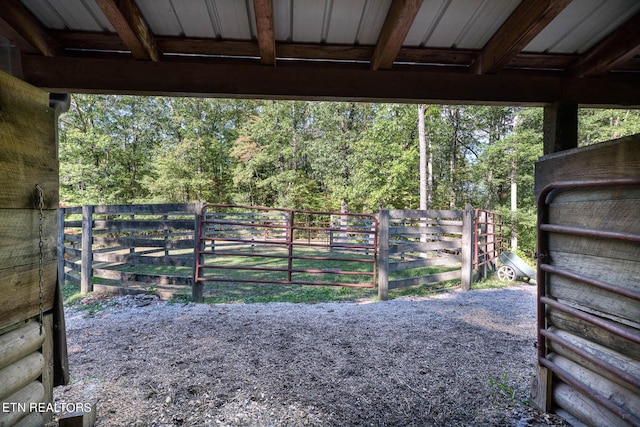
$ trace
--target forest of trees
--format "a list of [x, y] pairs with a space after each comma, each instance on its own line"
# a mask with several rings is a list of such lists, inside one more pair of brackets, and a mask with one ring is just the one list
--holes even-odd
[[[418, 208], [420, 200], [418, 111], [424, 111], [424, 132], [432, 173], [429, 209], [463, 208], [466, 203], [503, 213], [510, 224], [516, 224], [522, 249], [527, 253], [533, 251], [535, 212], [533, 191], [534, 163], [542, 153], [542, 108], [527, 108], [429, 105], [353, 103], [75, 95], [68, 113], [62, 116], [60, 127], [60, 191], [62, 205], [149, 203], [204, 201], [214, 203], [244, 204], [325, 211], [374, 212], [381, 208]], [[585, 145], [640, 132], [640, 110], [580, 110], [579, 140]], [[510, 188], [513, 180], [517, 183], [518, 210], [516, 215], [510, 213]]]

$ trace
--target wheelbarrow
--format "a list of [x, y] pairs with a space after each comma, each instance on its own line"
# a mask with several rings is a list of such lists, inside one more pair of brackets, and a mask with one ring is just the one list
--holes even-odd
[[512, 282], [518, 277], [520, 277], [527, 283], [531, 278], [536, 279], [536, 271], [527, 264], [519, 257], [515, 254], [509, 251], [500, 252], [499, 258], [503, 265], [499, 267], [497, 272], [499, 280]]

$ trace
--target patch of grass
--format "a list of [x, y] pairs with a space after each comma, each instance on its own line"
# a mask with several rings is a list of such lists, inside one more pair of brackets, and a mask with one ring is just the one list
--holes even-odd
[[460, 281], [456, 279], [447, 281], [419, 285], [389, 290], [389, 299], [393, 299], [405, 296], [431, 296], [444, 291], [454, 289], [460, 286]]
[[62, 288], [63, 305], [68, 306], [76, 304], [86, 296], [80, 293], [80, 286], [66, 281]]
[[193, 268], [190, 266], [177, 266], [163, 265], [141, 264], [126, 264], [113, 268], [118, 271], [125, 272], [148, 274], [168, 275], [189, 276], [192, 274]]
[[390, 280], [407, 278], [432, 275], [445, 272], [459, 270], [460, 267], [423, 267], [419, 268], [415, 268], [406, 270], [394, 271], [389, 274], [389, 278]]
[[492, 289], [501, 289], [506, 288], [517, 285], [526, 284], [534, 285], [535, 281], [528, 282], [524, 281], [519, 278], [512, 282], [503, 281], [499, 279], [497, 273], [491, 273], [486, 279], [484, 278], [479, 279], [479, 280], [471, 285], [471, 290]]
[[520, 282], [509, 282], [503, 281], [498, 278], [496, 274], [492, 274], [485, 279], [480, 279], [476, 282], [472, 284], [471, 288], [472, 290], [491, 289], [500, 289], [509, 287]]
[[66, 282], [62, 287], [63, 304], [66, 306], [73, 306], [76, 310], [86, 311], [86, 316], [92, 316], [96, 313], [114, 304], [111, 300], [105, 300], [95, 299], [92, 293], [83, 295], [80, 291], [80, 286], [72, 283]]
[[494, 397], [498, 397], [502, 400], [505, 400], [509, 403], [513, 403], [515, 399], [515, 391], [513, 387], [508, 384], [508, 376], [506, 372], [501, 380], [497, 380], [492, 377], [489, 378], [490, 385], [492, 389], [492, 394]]
[[[315, 303], [331, 301], [377, 300], [377, 288], [324, 285], [324, 283], [343, 282], [363, 285], [372, 282], [373, 263], [353, 260], [372, 259], [372, 254], [353, 253], [344, 251], [330, 251], [314, 248], [295, 248], [294, 256], [308, 257], [312, 259], [293, 259], [292, 266], [294, 270], [315, 270], [315, 272], [294, 272], [292, 277], [293, 281], [308, 282], [318, 282], [314, 285], [282, 284], [247, 282], [243, 280], [268, 281], [287, 281], [287, 272], [273, 270], [286, 269], [288, 264], [287, 253], [278, 249], [258, 250], [251, 248], [244, 248], [237, 251], [245, 256], [207, 256], [205, 260], [207, 266], [222, 266], [226, 268], [209, 268], [204, 270], [204, 277], [213, 278], [225, 278], [224, 282], [208, 281], [204, 283], [205, 303], [213, 304], [224, 303], [267, 303], [272, 302]], [[122, 264], [106, 267], [117, 271], [134, 273], [172, 275], [190, 277], [192, 273], [192, 266], [141, 265]], [[425, 296], [459, 286], [460, 280], [449, 281], [389, 290], [389, 300], [410, 295]], [[414, 269], [390, 272], [390, 280], [422, 276], [427, 276], [457, 269], [458, 268], [426, 267]], [[184, 291], [173, 296], [169, 303], [187, 303], [191, 301], [190, 289], [185, 286]], [[112, 280], [96, 279], [95, 283], [118, 283]], [[255, 270], [241, 270], [248, 266], [262, 268]], [[264, 257], [260, 254], [273, 255], [278, 254], [282, 257]], [[335, 274], [339, 272], [349, 272], [353, 274]], [[149, 290], [158, 291], [154, 287], [150, 286]]]
[[366, 298], [374, 298], [377, 294], [377, 290], [372, 288], [360, 288], [302, 285], [261, 284], [247, 283], [206, 283], [205, 288], [205, 302], [210, 304], [225, 303], [259, 303], [280, 302], [303, 303], [315, 303], [331, 301], [351, 301]]

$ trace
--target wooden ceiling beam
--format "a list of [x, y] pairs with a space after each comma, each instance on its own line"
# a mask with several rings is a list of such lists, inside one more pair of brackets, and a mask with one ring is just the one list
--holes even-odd
[[[229, 41], [207, 38], [193, 38], [156, 36], [157, 47], [166, 55], [183, 55], [260, 57], [259, 47], [253, 41]], [[373, 45], [346, 45], [286, 43], [276, 43], [276, 49], [279, 57], [288, 59], [369, 62], [375, 48]], [[411, 47], [402, 47], [396, 58], [396, 62], [432, 65], [452, 65], [466, 67], [473, 63], [479, 52], [478, 50]], [[101, 50], [110, 51], [121, 51], [128, 49], [116, 33], [52, 31], [51, 35], [57, 42], [70, 50], [83, 50], [80, 56], [97, 55]], [[578, 55], [558, 54], [520, 53], [510, 60], [506, 67], [510, 69], [519, 68], [553, 70], [566, 70], [572, 62], [577, 61]], [[634, 58], [625, 63], [616, 65], [616, 69], [631, 70], [640, 68], [640, 62]]]
[[274, 26], [273, 4], [273, 0], [254, 0], [254, 7], [255, 13], [259, 52], [262, 64], [267, 65], [276, 65], [276, 50]]
[[264, 67], [257, 61], [236, 60], [208, 61], [167, 60], [157, 63], [135, 60], [56, 57], [50, 58], [34, 55], [22, 55], [22, 67], [25, 81], [52, 92], [71, 93], [114, 93], [121, 94], [249, 98], [368, 101], [369, 102], [422, 102], [446, 104], [457, 103], [473, 103], [489, 105], [542, 105], [557, 102], [573, 102], [582, 106], [619, 107], [640, 108], [640, 76], [636, 74], [612, 74], [598, 79], [597, 85], [590, 79], [505, 72], [498, 75], [473, 75], [466, 72], [424, 71], [399, 66], [385, 72], [374, 72], [363, 64], [305, 64], [281, 62], [278, 67]]
[[640, 12], [639, 12], [573, 63], [569, 71], [569, 74], [576, 77], [588, 77], [604, 75], [613, 69], [617, 68], [633, 58], [640, 53]]
[[127, 46], [134, 58], [139, 59], [149, 59], [155, 62], [159, 62], [160, 54], [156, 45], [155, 39], [139, 9], [134, 0], [96, 0], [96, 2], [106, 17], [110, 22], [126, 46]]
[[378, 41], [371, 59], [371, 70], [386, 69], [391, 68], [402, 47], [404, 41], [422, 4], [422, 0], [393, 0], [391, 4], [379, 36]]
[[47, 57], [60, 56], [64, 55], [64, 50], [61, 45], [57, 42], [49, 35], [47, 30], [29, 10], [18, 0], [2, 0], [0, 3], [0, 31], [16, 44], [20, 49], [26, 52], [39, 53]]
[[523, 0], [484, 47], [471, 67], [471, 73], [476, 74], [490, 74], [499, 72], [518, 54], [567, 6], [571, 3], [571, 0]]

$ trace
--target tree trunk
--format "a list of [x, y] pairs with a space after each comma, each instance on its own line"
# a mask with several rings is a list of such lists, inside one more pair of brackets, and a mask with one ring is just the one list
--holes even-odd
[[493, 170], [491, 169], [490, 168], [487, 174], [487, 188], [488, 186], [487, 198], [485, 204], [485, 209], [490, 210], [493, 204]]
[[457, 145], [458, 141], [459, 123], [459, 111], [458, 107], [455, 107], [451, 110], [449, 110], [451, 124], [453, 131], [450, 142], [450, 155], [449, 168], [450, 200], [449, 205], [450, 209], [455, 209], [456, 203], [455, 177]]
[[428, 150], [429, 154], [427, 168], [427, 184], [428, 188], [427, 197], [427, 208], [430, 209], [433, 207], [433, 156], [432, 141], [430, 137], [427, 142], [428, 142]]
[[419, 210], [427, 210], [427, 157], [426, 148], [425, 125], [425, 104], [418, 104], [418, 119], [419, 141], [419, 172], [420, 194]]
[[517, 250], [518, 245], [517, 236], [517, 170], [517, 162], [516, 151], [514, 147], [514, 149], [511, 166], [511, 209], [513, 220], [511, 236], [511, 250], [515, 253]]

